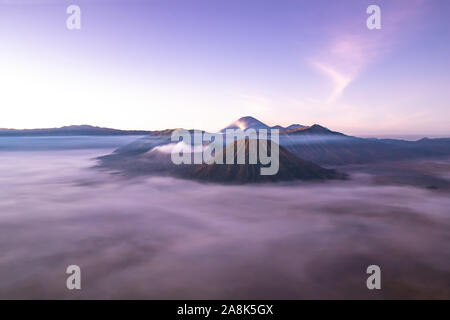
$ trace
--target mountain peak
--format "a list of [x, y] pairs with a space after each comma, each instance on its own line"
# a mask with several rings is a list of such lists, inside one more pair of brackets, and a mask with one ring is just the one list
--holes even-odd
[[243, 130], [250, 129], [270, 129], [270, 127], [269, 126], [253, 117], [249, 116], [245, 116], [240, 118], [221, 130], [221, 132], [225, 132], [226, 129], [239, 129]]
[[309, 127], [306, 127], [295, 129], [288, 130], [288, 133], [291, 134], [313, 135], [333, 135], [344, 136], [344, 134], [337, 132], [331, 130], [318, 124], [315, 124]]
[[251, 116], [246, 116], [239, 118], [238, 121], [260, 121], [255, 118]]
[[318, 124], [314, 124], [309, 128], [312, 129], [326, 131], [332, 131], [330, 130], [329, 129]]
[[306, 128], [306, 126], [298, 124], [293, 124], [287, 127], [285, 128], [289, 130], [293, 129], [297, 129]]

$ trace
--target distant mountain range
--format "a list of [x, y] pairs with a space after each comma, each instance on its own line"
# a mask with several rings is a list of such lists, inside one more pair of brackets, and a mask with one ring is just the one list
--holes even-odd
[[337, 132], [316, 124], [309, 126], [295, 124], [284, 128], [280, 126], [271, 127], [252, 117], [242, 117], [221, 130], [222, 134], [227, 129], [265, 129], [276, 128], [280, 130], [280, 169], [278, 174], [272, 177], [262, 177], [256, 174], [259, 168], [257, 165], [206, 165], [208, 164], [174, 166], [171, 162], [169, 153], [161, 152], [161, 147], [173, 145], [171, 141], [171, 134], [175, 129], [171, 129], [160, 131], [154, 131], [132, 143], [115, 150], [112, 154], [100, 158], [99, 166], [116, 170], [125, 174], [137, 175], [144, 174], [165, 174], [195, 180], [229, 183], [238, 183], [292, 180], [327, 179], [342, 178], [342, 175], [333, 170], [329, 171], [322, 166], [333, 167], [360, 164], [380, 163], [388, 161], [418, 159], [450, 156], [450, 139], [423, 139], [416, 141], [409, 141], [390, 139], [369, 139], [350, 136]]
[[152, 131], [132, 130], [122, 130], [107, 128], [98, 127], [87, 125], [76, 125], [72, 126], [66, 126], [58, 128], [29, 129], [17, 130], [19, 129], [0, 129], [0, 136], [101, 136], [124, 135], [143, 135], [150, 134]]
[[271, 127], [253, 117], [247, 116], [235, 121], [219, 132], [223, 133], [228, 129], [279, 129], [280, 161], [280, 170], [277, 176], [267, 178], [254, 174], [260, 168], [256, 165], [198, 165], [174, 166], [171, 162], [169, 153], [161, 152], [161, 147], [175, 145], [171, 140], [171, 133], [176, 129], [169, 129], [158, 131], [145, 131], [121, 130], [83, 125], [49, 129], [14, 130], [10, 129], [0, 129], [0, 136], [108, 136], [133, 135], [142, 136], [135, 141], [119, 148], [109, 155], [99, 158], [99, 166], [116, 170], [128, 174], [166, 174], [189, 179], [229, 183], [261, 182], [266, 181], [281, 181], [295, 179], [329, 179], [343, 177], [334, 171], [328, 171], [324, 167], [335, 167], [359, 164], [371, 164], [389, 161], [450, 157], [450, 138], [430, 139], [425, 138], [415, 141], [410, 141], [391, 139], [360, 138], [333, 131], [318, 124], [307, 126], [295, 124], [286, 127], [278, 126]]
[[297, 124], [293, 124], [287, 127], [283, 127], [279, 125], [278, 125], [271, 127], [260, 121], [250, 116], [245, 116], [247, 117], [242, 117], [237, 120], [233, 122], [229, 125], [221, 130], [221, 132], [225, 132], [227, 128], [228, 129], [240, 129], [244, 130], [249, 129], [278, 129], [281, 131], [293, 130], [309, 128], [305, 126]]

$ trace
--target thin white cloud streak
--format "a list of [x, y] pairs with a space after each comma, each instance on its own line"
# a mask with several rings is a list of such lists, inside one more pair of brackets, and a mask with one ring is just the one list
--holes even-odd
[[399, 36], [400, 29], [404, 29], [406, 20], [411, 24], [411, 20], [419, 14], [421, 9], [425, 2], [421, 0], [410, 1], [406, 7], [404, 3], [398, 7], [393, 7], [388, 11], [382, 9], [382, 13], [381, 17], [383, 26], [381, 30], [368, 31], [364, 25], [353, 25], [331, 36], [331, 40], [328, 43], [315, 58], [309, 60], [311, 66], [326, 76], [333, 85], [332, 91], [324, 102], [329, 103], [337, 101], [342, 95], [347, 87], [371, 64], [382, 57], [388, 52], [392, 51], [395, 41]]
[[331, 67], [326, 66], [319, 63], [315, 63], [315, 67], [322, 71], [325, 75], [329, 77], [334, 84], [334, 88], [331, 95], [328, 99], [327, 102], [332, 102], [339, 98], [344, 90], [350, 83], [352, 80], [351, 78], [340, 73], [336, 70], [331, 68]]
[[388, 48], [390, 40], [380, 37], [367, 38], [357, 35], [346, 35], [333, 39], [325, 51], [327, 53], [318, 57], [320, 58], [311, 61], [312, 66], [326, 76], [333, 85], [332, 92], [326, 100], [329, 103], [334, 102], [340, 98], [344, 91], [361, 73], [368, 65], [380, 57]]

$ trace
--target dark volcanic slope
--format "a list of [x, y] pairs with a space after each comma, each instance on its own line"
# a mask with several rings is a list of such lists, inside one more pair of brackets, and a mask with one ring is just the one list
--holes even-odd
[[[107, 156], [99, 158], [100, 162], [99, 167], [114, 170], [130, 176], [136, 176], [153, 174], [174, 176], [180, 178], [221, 183], [235, 184], [268, 182], [302, 180], [313, 180], [336, 179], [344, 178], [344, 175], [340, 174], [333, 170], [326, 169], [307, 161], [301, 159], [296, 156], [282, 147], [279, 148], [279, 170], [277, 174], [272, 176], [264, 176], [260, 175], [261, 164], [248, 164], [248, 148], [249, 142], [247, 138], [245, 143], [246, 155], [246, 164], [237, 164], [237, 141], [235, 145], [234, 164], [209, 164], [175, 165], [172, 163], [170, 153], [166, 153], [160, 152], [157, 148], [141, 153], [117, 153]], [[226, 152], [226, 147], [222, 152], [215, 155], [218, 157], [222, 156], [225, 160]], [[269, 142], [268, 147], [269, 153], [271, 150], [271, 145]]]
[[[226, 183], [249, 183], [270, 182], [300, 180], [313, 180], [336, 179], [345, 177], [333, 170], [325, 169], [308, 161], [303, 160], [293, 154], [282, 147], [279, 148], [279, 172], [275, 175], [261, 175], [260, 170], [262, 166], [259, 162], [258, 156], [258, 164], [248, 164], [249, 144], [249, 139], [245, 140], [246, 164], [237, 164], [237, 154], [238, 144], [236, 140], [234, 143], [234, 164], [227, 165], [221, 164], [211, 164], [213, 165], [204, 164], [193, 166], [186, 166], [178, 173], [181, 177], [199, 180]], [[226, 154], [226, 148], [216, 156], [221, 157], [225, 160]], [[268, 152], [271, 153], [271, 145], [269, 142], [268, 147]]]

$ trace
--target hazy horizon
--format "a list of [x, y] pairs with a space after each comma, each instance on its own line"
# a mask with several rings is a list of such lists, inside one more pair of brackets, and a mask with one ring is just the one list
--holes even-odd
[[[97, 149], [75, 150], [71, 140], [57, 150], [29, 152], [2, 152], [0, 188], [0, 279], [0, 299], [276, 299], [445, 299], [450, 297], [450, 290], [447, 284], [450, 275], [449, 254], [450, 221], [448, 189], [433, 190], [413, 185], [398, 185], [377, 180], [374, 174], [352, 172], [350, 180], [316, 183], [306, 182], [232, 186], [200, 183], [166, 177], [151, 176], [128, 179], [112, 173], [93, 169], [96, 157], [112, 152], [114, 148], [96, 139]], [[78, 291], [66, 290], [64, 269], [72, 263], [82, 267], [83, 289]], [[383, 267], [383, 290], [366, 290], [366, 267], [374, 263]], [[450, 159], [439, 160], [441, 176], [450, 167]], [[114, 136], [117, 146], [125, 142]]]
[[[435, 134], [431, 133], [423, 133], [417, 132], [413, 134], [403, 134], [398, 132], [386, 133], [355, 133], [351, 134], [347, 132], [340, 132], [348, 135], [352, 135], [357, 136], [363, 138], [394, 139], [398, 139], [414, 141], [424, 138], [450, 138], [450, 133]], [[54, 127], [50, 128], [39, 127], [27, 128], [6, 128], [0, 127], [0, 130], [27, 130], [50, 129], [57, 129], [63, 127], [89, 126], [102, 128], [115, 129], [126, 131], [155, 131], [169, 129], [175, 129], [175, 127], [159, 128], [115, 128], [108, 127], [100, 125], [92, 125], [88, 123], [83, 123], [79, 124], [73, 124], [65, 126]], [[311, 126], [314, 124], [306, 124], [295, 121], [281, 126], [286, 127], [293, 124], [301, 124], [307, 126]], [[272, 127], [281, 124], [272, 124], [263, 120], [257, 119]], [[202, 128], [196, 128], [184, 127], [184, 129], [190, 129], [205, 130]], [[211, 132], [218, 132], [226, 126], [225, 124], [223, 127]], [[336, 131], [334, 128], [327, 128], [331, 130]], [[228, 124], [232, 123], [231, 120]], [[321, 125], [320, 123], [315, 123]]]

